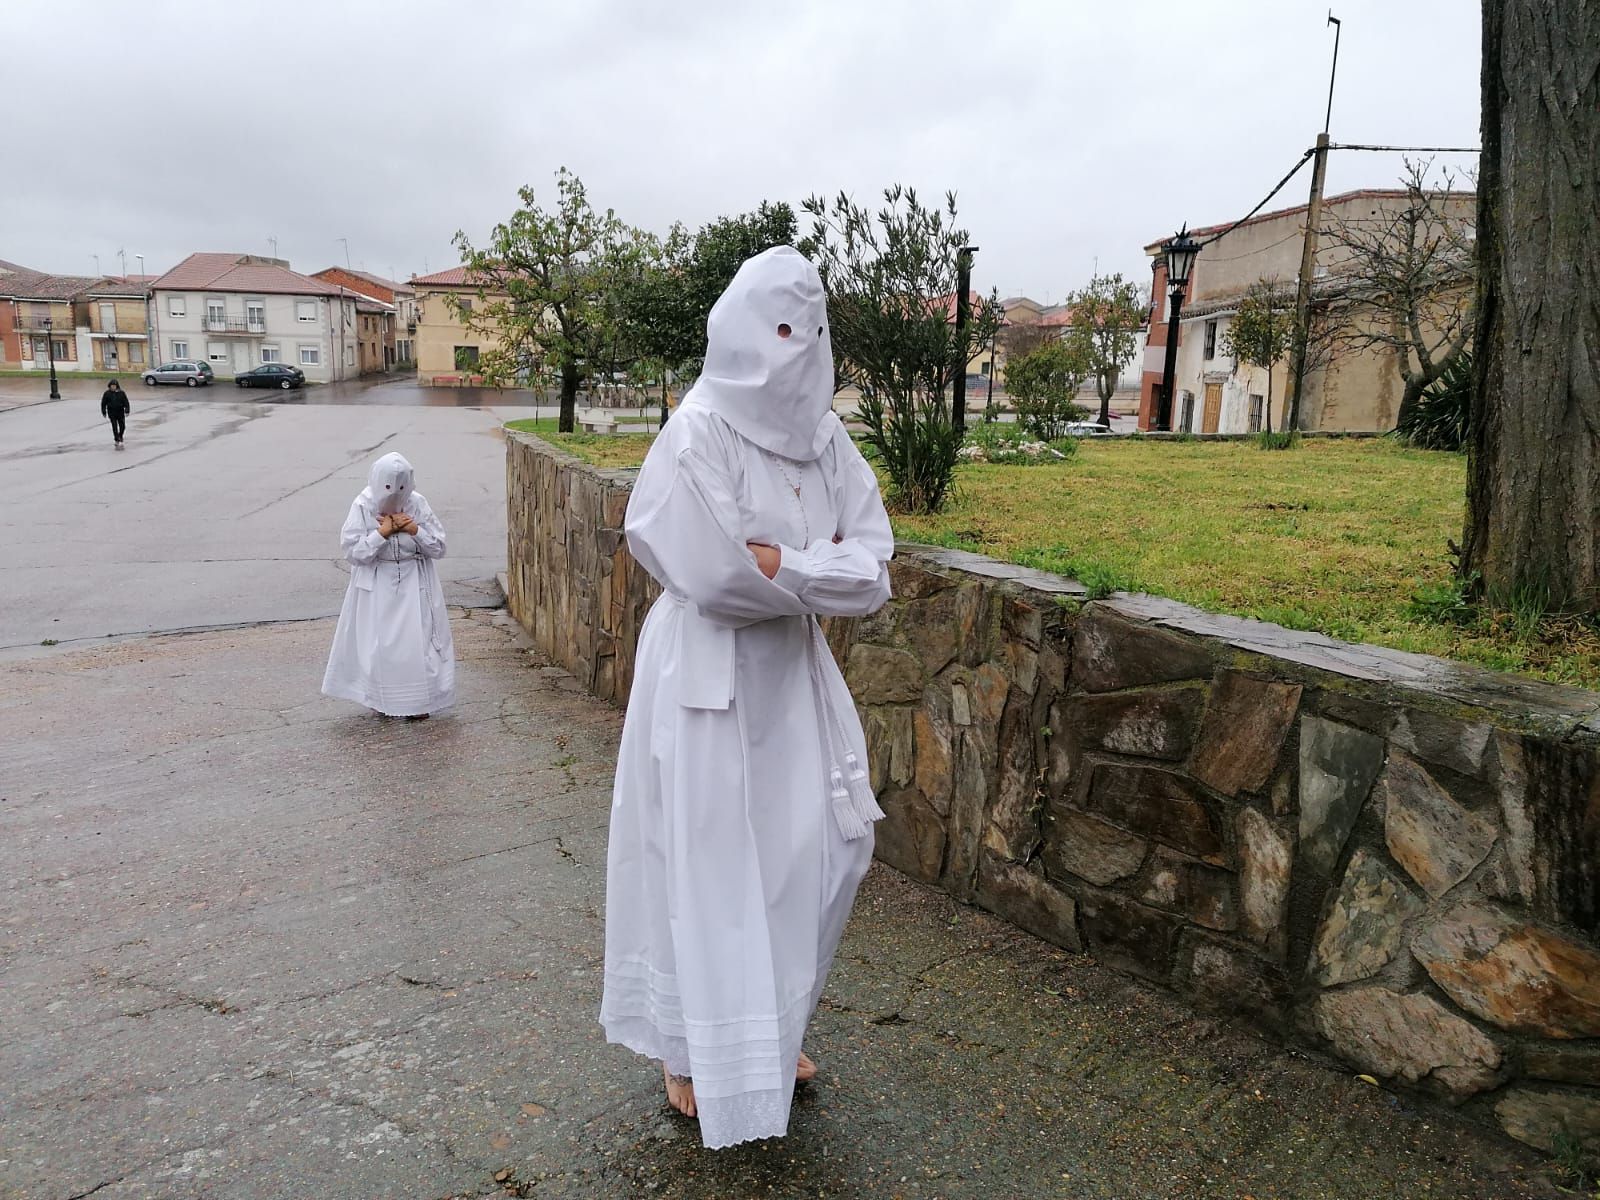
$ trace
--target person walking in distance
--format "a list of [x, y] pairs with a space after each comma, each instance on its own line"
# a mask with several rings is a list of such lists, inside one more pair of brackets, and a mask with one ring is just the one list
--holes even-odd
[[662, 1063], [668, 1101], [697, 1120], [708, 1150], [787, 1133], [793, 1088], [819, 1070], [801, 1046], [873, 848], [872, 823], [883, 816], [870, 786], [863, 726], [816, 617], [867, 615], [888, 601], [893, 537], [875, 476], [832, 409], [834, 374], [823, 285], [815, 268], [793, 248], [779, 246], [745, 262], [709, 316], [704, 371], [648, 454], [626, 511], [629, 550], [665, 591], [643, 626], [615, 781], [608, 853], [604, 990], [601, 1017], [608, 1039]]
[[121, 388], [119, 383], [113, 379], [109, 383], [102, 397], [101, 404], [102, 415], [108, 419], [111, 425], [115, 447], [119, 450], [123, 448], [126, 418], [131, 408], [127, 395]]

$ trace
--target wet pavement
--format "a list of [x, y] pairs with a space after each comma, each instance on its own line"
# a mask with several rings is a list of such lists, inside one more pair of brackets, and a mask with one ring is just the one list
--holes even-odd
[[73, 380], [60, 401], [29, 401], [16, 379], [3, 379], [0, 397], [13, 405], [0, 413], [0, 475], [5, 481], [7, 563], [0, 575], [0, 656], [40, 645], [271, 620], [315, 618], [337, 613], [348, 578], [338, 550], [338, 531], [373, 458], [393, 449], [406, 453], [417, 469], [418, 485], [445, 522], [451, 551], [440, 567], [449, 597], [459, 603], [487, 602], [506, 559], [503, 422], [527, 410], [378, 405], [300, 407], [259, 401], [268, 392], [168, 388], [134, 391], [124, 450], [118, 452], [98, 408], [103, 381]]
[[[458, 408], [466, 407], [526, 409], [543, 406], [556, 411], [550, 398], [522, 389], [431, 387], [418, 385], [414, 374], [376, 375], [285, 391], [274, 388], [241, 388], [226, 379], [198, 389], [174, 385], [144, 385], [139, 375], [119, 376], [119, 381], [137, 407], [140, 395], [150, 399], [180, 399], [200, 401], [245, 400], [257, 403], [311, 406], [377, 405], [384, 406]], [[48, 376], [0, 375], [0, 413], [10, 407], [49, 400]], [[64, 375], [58, 377], [61, 400], [87, 404], [95, 412], [108, 380]]]
[[[869, 876], [809, 1043], [825, 1075], [800, 1095], [788, 1139], [708, 1155], [688, 1122], [665, 1110], [656, 1071], [598, 1037], [605, 830], [620, 717], [528, 652], [486, 583], [505, 563], [503, 419], [528, 410], [417, 405], [284, 405], [224, 393], [134, 393], [127, 451], [113, 451], [91, 380], [44, 404], [0, 379], [0, 470], [6, 483], [8, 556], [0, 588], [0, 1196], [22, 1200], [541, 1197], [1205, 1200], [1553, 1198], [1548, 1172], [1528, 1151], [1218, 1023], [877, 866]], [[423, 724], [389, 723], [316, 693], [345, 582], [336, 530], [371, 458], [392, 447], [410, 455], [452, 538], [444, 568], [460, 658], [458, 710]]]
[[879, 866], [869, 875], [808, 1044], [824, 1074], [798, 1098], [788, 1139], [705, 1153], [691, 1123], [666, 1111], [658, 1071], [599, 1039], [605, 826], [620, 717], [528, 653], [501, 611], [455, 609], [461, 704], [423, 725], [384, 721], [315, 694], [333, 624], [325, 619], [50, 650], [0, 664], [0, 997], [0, 1194], [18, 1200], [239, 1198], [349, 1200], [478, 1196], [1010, 1200], [1550, 1199], [1557, 1194], [1530, 1152], [1181, 1008], [1167, 997], [1057, 950]]

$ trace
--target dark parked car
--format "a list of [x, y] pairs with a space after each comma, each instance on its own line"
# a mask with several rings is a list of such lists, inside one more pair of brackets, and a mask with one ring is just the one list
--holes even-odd
[[240, 387], [275, 387], [287, 390], [303, 387], [305, 381], [304, 372], [295, 366], [279, 363], [267, 363], [236, 376], [235, 383]]
[[159, 383], [184, 384], [191, 387], [210, 385], [213, 381], [214, 371], [208, 363], [190, 360], [176, 360], [146, 369], [142, 374], [143, 383], [152, 386]]

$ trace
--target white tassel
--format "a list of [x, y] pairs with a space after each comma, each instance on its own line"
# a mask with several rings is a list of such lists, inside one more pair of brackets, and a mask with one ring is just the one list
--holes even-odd
[[854, 799], [855, 814], [864, 825], [884, 819], [886, 815], [878, 804], [866, 771], [862, 769], [855, 754], [850, 752], [846, 757], [846, 764], [850, 771], [849, 778], [849, 789]]
[[836, 768], [831, 771], [831, 805], [841, 833], [845, 840], [852, 841], [864, 837], [870, 831], [857, 812], [858, 803], [853, 800], [851, 792], [845, 785], [841, 772]]

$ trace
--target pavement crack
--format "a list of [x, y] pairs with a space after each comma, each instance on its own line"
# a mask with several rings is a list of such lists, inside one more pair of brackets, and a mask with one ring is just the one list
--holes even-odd
[[396, 430], [386, 435], [370, 446], [355, 450], [350, 457], [327, 472], [292, 489], [260, 506], [258, 512], [272, 507], [328, 479], [358, 462], [399, 435], [400, 431]]

